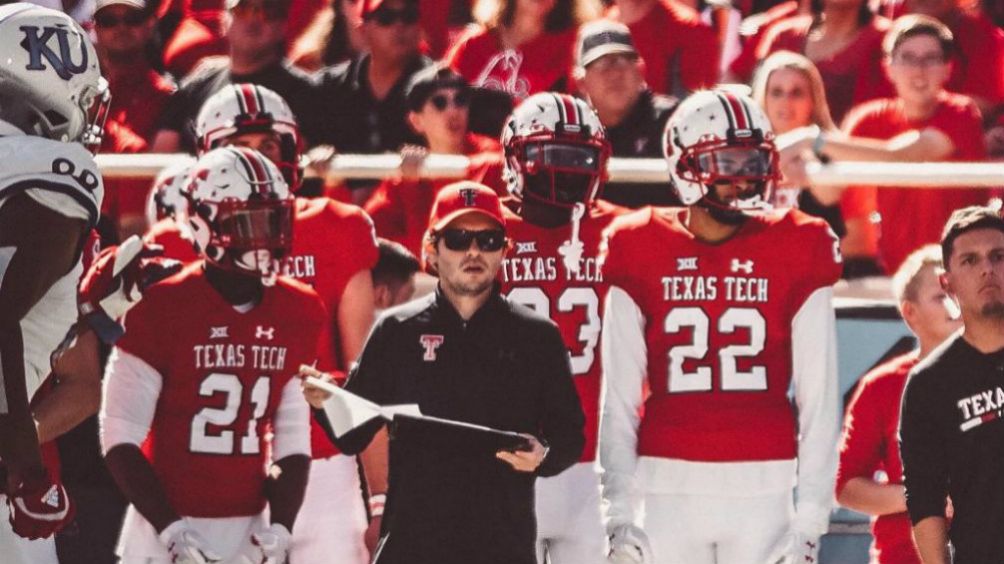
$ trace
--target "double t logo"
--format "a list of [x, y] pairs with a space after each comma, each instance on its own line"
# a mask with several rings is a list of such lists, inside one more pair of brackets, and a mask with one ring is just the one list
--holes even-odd
[[[26, 67], [27, 70], [47, 70], [42, 61], [43, 57], [62, 80], [69, 80], [73, 75], [85, 72], [88, 67], [88, 53], [78, 32], [73, 31], [75, 43], [79, 46], [82, 60], [78, 63], [74, 63], [70, 42], [70, 30], [65, 27], [40, 27], [27, 25], [18, 28], [25, 33], [25, 37], [20, 44], [29, 54], [29, 63]], [[49, 45], [51, 39], [55, 34], [59, 51], [58, 55]]]

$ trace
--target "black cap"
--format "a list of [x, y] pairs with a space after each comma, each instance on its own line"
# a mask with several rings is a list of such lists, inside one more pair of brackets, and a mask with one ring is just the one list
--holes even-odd
[[451, 68], [439, 65], [432, 65], [415, 73], [409, 81], [405, 89], [406, 100], [409, 110], [419, 112], [433, 93], [440, 89], [453, 88], [461, 90], [469, 89], [469, 85], [465, 79]]
[[601, 57], [612, 54], [625, 54], [638, 57], [638, 53], [634, 45], [629, 29], [626, 25], [609, 20], [597, 20], [583, 25], [579, 33], [576, 52], [576, 62], [577, 66], [584, 68]]

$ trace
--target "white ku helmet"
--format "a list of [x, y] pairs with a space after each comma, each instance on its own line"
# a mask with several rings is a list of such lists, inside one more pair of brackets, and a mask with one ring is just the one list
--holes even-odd
[[106, 81], [101, 76], [97, 54], [86, 33], [71, 17], [61, 12], [26, 3], [14, 3], [0, 7], [0, 118], [28, 134], [66, 142], [79, 142], [94, 150], [100, 145], [104, 122], [110, 98]]
[[501, 140], [505, 155], [503, 177], [511, 194], [519, 200], [532, 199], [558, 207], [573, 208], [578, 204], [588, 204], [599, 196], [611, 149], [600, 120], [586, 103], [569, 95], [556, 93], [539, 93], [524, 100], [512, 113], [503, 128]]
[[[717, 89], [696, 92], [683, 101], [665, 126], [663, 141], [664, 155], [668, 163], [673, 187], [684, 205], [699, 205], [728, 212], [738, 212], [765, 208], [772, 189], [780, 175], [778, 157], [771, 125], [760, 107], [748, 96], [731, 91]], [[734, 201], [728, 202], [721, 200], [712, 187], [719, 182], [740, 184], [745, 186]]]
[[289, 188], [277, 167], [257, 151], [242, 147], [223, 147], [206, 153], [192, 166], [184, 192], [188, 207], [180, 212], [179, 223], [187, 222], [197, 251], [210, 262], [222, 268], [262, 278], [266, 284], [273, 284], [279, 271], [279, 262], [291, 251], [293, 223], [293, 200]]
[[200, 110], [196, 122], [196, 136], [200, 153], [222, 146], [232, 136], [247, 133], [273, 133], [280, 143], [281, 158], [274, 162], [281, 170], [287, 182], [294, 191], [298, 188], [300, 173], [300, 159], [303, 143], [294, 114], [288, 104], [279, 94], [265, 87], [253, 84], [232, 84], [225, 87], [206, 100]]

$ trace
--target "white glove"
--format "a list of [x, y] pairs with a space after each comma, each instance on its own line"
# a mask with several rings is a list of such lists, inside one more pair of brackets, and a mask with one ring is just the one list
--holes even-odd
[[654, 559], [647, 535], [641, 528], [629, 523], [608, 526], [608, 534], [610, 545], [608, 560], [610, 564], [651, 564]]
[[160, 540], [167, 548], [173, 564], [212, 564], [222, 561], [221, 557], [208, 548], [209, 544], [202, 536], [182, 520], [177, 520], [163, 530], [159, 535]]
[[291, 534], [285, 526], [274, 522], [267, 528], [251, 534], [244, 542], [232, 560], [230, 564], [286, 564], [288, 556]]
[[796, 532], [791, 532], [791, 542], [785, 562], [792, 564], [815, 564], [819, 562], [818, 556], [819, 548], [819, 537]]

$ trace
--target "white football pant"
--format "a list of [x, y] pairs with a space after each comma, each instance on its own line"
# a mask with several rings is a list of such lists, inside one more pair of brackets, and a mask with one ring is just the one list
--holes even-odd
[[537, 559], [539, 564], [544, 564], [545, 553], [550, 564], [598, 564], [606, 562], [607, 544], [606, 534], [601, 515], [600, 479], [594, 463], [580, 462], [556, 476], [536, 479]]
[[290, 555], [290, 564], [366, 564], [369, 560], [369, 554], [365, 546], [364, 539], [367, 522], [360, 485], [358, 465], [354, 457], [339, 454], [326, 459], [316, 459], [312, 461], [304, 501], [293, 528]]
[[4, 564], [58, 564], [54, 537], [36, 540], [28, 540], [14, 533], [10, 524], [10, 514], [6, 496], [0, 495], [0, 535], [0, 561]]

